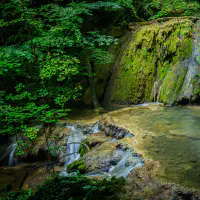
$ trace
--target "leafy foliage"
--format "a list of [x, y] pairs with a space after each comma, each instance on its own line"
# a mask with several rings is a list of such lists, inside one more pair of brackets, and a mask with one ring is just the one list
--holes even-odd
[[56, 176], [52, 177], [39, 186], [34, 194], [30, 190], [26, 192], [24, 191], [10, 192], [4, 200], [40, 200], [51, 200], [74, 199], [87, 200], [92, 199], [101, 200], [106, 199], [115, 200], [120, 199], [120, 194], [122, 193], [124, 184], [125, 184], [125, 179], [118, 179], [113, 177], [111, 180], [100, 180], [90, 179], [86, 177], [82, 176], [66, 177], [62, 177], [56, 175]]
[[[25, 0], [9, 0], [2, 3], [1, 7], [2, 15], [0, 19], [1, 38], [2, 47], [0, 47], [0, 78], [2, 83], [0, 87], [0, 99], [1, 103], [0, 110], [0, 123], [1, 127], [0, 134], [19, 134], [23, 138], [28, 138], [30, 142], [36, 139], [38, 130], [33, 128], [36, 125], [41, 124], [45, 125], [58, 123], [60, 118], [66, 116], [69, 109], [66, 109], [66, 103], [70, 100], [75, 99], [81, 95], [80, 77], [87, 75], [85, 65], [82, 61], [82, 57], [88, 55], [92, 62], [103, 63], [111, 62], [112, 56], [106, 52], [106, 47], [118, 41], [110, 36], [102, 35], [97, 31], [90, 30], [86, 31], [83, 28], [86, 18], [92, 16], [92, 10], [104, 9], [116, 11], [122, 8], [118, 2], [75, 3], [75, 2], [65, 5], [58, 3], [54, 3], [37, 6], [31, 5], [29, 1]], [[22, 147], [27, 148], [23, 141], [19, 141], [18, 147]], [[18, 154], [21, 155], [25, 150], [18, 148]]]
[[164, 17], [171, 17], [188, 16], [192, 16], [195, 14], [198, 16], [200, 16], [200, 11], [199, 13], [200, 8], [200, 4], [196, 1], [177, 0], [154, 0], [146, 4], [145, 8], [148, 12], [151, 17], [150, 18], [150, 19], [154, 19]]
[[68, 112], [67, 103], [81, 96], [82, 88], [80, 80], [85, 76], [93, 76], [92, 70], [87, 71], [88, 60], [92, 63], [106, 64], [112, 62], [113, 56], [106, 50], [110, 45], [117, 43], [117, 39], [103, 33], [101, 26], [102, 21], [114, 24], [126, 26], [130, 20], [151, 19], [168, 16], [189, 16], [194, 14], [198, 15], [200, 6], [197, 1], [177, 0], [146, 0], [142, 1], [138, 0], [129, 0], [79, 1], [79, 3], [73, 2], [66, 4], [64, 0], [57, 1], [55, 0], [50, 3], [40, 3], [34, 4], [34, 1], [24, 0], [11, 0], [7, 1], [3, 0], [0, 6], [1, 13], [0, 20], [0, 79], [1, 83], [0, 88], [0, 135], [5, 134], [19, 134], [23, 137], [28, 138], [30, 143], [37, 137], [37, 131], [32, 128], [36, 125], [41, 124], [45, 125], [58, 123], [61, 117], [66, 117]]
[[0, 197], [0, 200], [15, 200], [13, 199], [18, 200], [27, 200], [31, 198], [32, 194], [33, 194], [32, 189], [30, 189], [26, 191], [22, 190], [18, 190], [13, 192], [9, 192], [9, 193], [6, 197], [2, 198], [4, 197]]

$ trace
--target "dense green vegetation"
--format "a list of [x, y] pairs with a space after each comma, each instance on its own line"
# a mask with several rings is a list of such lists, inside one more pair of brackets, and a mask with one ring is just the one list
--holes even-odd
[[[100, 108], [95, 92], [93, 67], [95, 63], [104, 64], [112, 62], [112, 55], [107, 52], [107, 48], [113, 43], [117, 43], [117, 39], [106, 34], [107, 27], [120, 26], [125, 30], [130, 21], [154, 19], [160, 17], [192, 15], [194, 13], [198, 15], [199, 5], [197, 1], [188, 1], [184, 0], [178, 1], [147, 0], [143, 1], [134, 0], [92, 1], [78, 1], [74, 2], [64, 1], [51, 1], [45, 2], [22, 0], [11, 0], [1, 2], [0, 7], [2, 14], [0, 20], [1, 37], [0, 41], [1, 45], [0, 50], [0, 78], [1, 82], [0, 91], [0, 123], [1, 127], [0, 134], [20, 134], [27, 137], [32, 141], [37, 137], [38, 129], [34, 128], [35, 124], [56, 124], [61, 117], [66, 117], [68, 109], [67, 102], [80, 97], [84, 89], [83, 84], [88, 77], [93, 103], [95, 108]], [[27, 144], [19, 141], [21, 147], [27, 148]], [[23, 154], [24, 150], [19, 150], [19, 155]]]
[[[94, 67], [98, 64], [103, 65], [108, 64], [113, 62], [113, 56], [107, 49], [113, 44], [117, 44], [119, 39], [108, 34], [115, 26], [126, 32], [129, 22], [141, 22], [165, 17], [200, 16], [200, 5], [199, 1], [191, 0], [106, 0], [99, 1], [89, 0], [84, 1], [78, 0], [74, 1], [64, 0], [2, 0], [0, 4], [0, 107], [0, 136], [4, 135], [8, 136], [16, 134], [20, 136], [18, 142], [17, 153], [18, 157], [28, 151], [32, 143], [37, 137], [39, 129], [36, 125], [48, 126], [58, 124], [61, 118], [66, 118], [69, 111], [71, 103], [80, 98], [84, 91], [89, 87], [93, 105], [96, 110], [100, 109], [101, 107], [96, 94], [94, 76], [95, 78]], [[80, 190], [80, 196], [75, 199], [106, 199], [117, 199], [115, 191], [120, 191], [117, 180], [107, 181], [93, 181], [83, 177], [61, 178], [57, 177], [46, 181], [33, 195], [31, 191], [25, 192], [10, 193], [7, 199], [55, 199], [58, 195], [64, 195], [58, 198], [66, 198], [71, 199], [75, 197], [74, 191]], [[145, 49], [142, 49], [145, 58], [147, 53]], [[47, 192], [50, 187], [53, 194]], [[16, 197], [22, 194], [22, 198]], [[126, 75], [125, 79], [128, 80]]]
[[122, 193], [125, 182], [124, 179], [119, 179], [113, 178], [110, 180], [92, 180], [88, 178], [83, 176], [69, 177], [62, 177], [56, 176], [47, 180], [34, 191], [30, 190], [26, 191], [21, 190], [13, 192], [8, 193], [6, 197], [0, 199], [9, 200], [51, 200], [70, 199], [83, 200], [83, 199], [87, 200], [92, 199], [106, 199], [115, 200], [120, 199], [120, 196]]

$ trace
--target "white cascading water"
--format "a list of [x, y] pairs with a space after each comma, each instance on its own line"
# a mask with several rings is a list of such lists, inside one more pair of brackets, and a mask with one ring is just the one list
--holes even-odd
[[160, 99], [160, 96], [162, 88], [162, 81], [156, 81], [154, 82], [153, 91], [153, 101], [158, 103]]
[[11, 151], [9, 157], [8, 166], [15, 166], [16, 164], [16, 160], [14, 159], [16, 150], [17, 144], [11, 144]]
[[[136, 156], [135, 158], [132, 153], [133, 152], [124, 152], [124, 156], [123, 157], [116, 166], [112, 166], [109, 171], [108, 173], [99, 173], [91, 175], [93, 176], [100, 176], [102, 175], [108, 177], [114, 176], [119, 177], [127, 177], [130, 172], [135, 168], [143, 165], [143, 161]], [[77, 160], [80, 159], [80, 155], [78, 152], [81, 143], [83, 139], [87, 138], [86, 137], [81, 131], [77, 129], [73, 126], [66, 126], [71, 129], [70, 135], [68, 136], [67, 140], [66, 159], [63, 171], [61, 173], [62, 176], [68, 176], [71, 174], [68, 174], [66, 170], [68, 165]], [[93, 128], [93, 133], [96, 133], [100, 131], [98, 121]]]
[[93, 133], [98, 133], [100, 131], [99, 127], [99, 123], [97, 122], [93, 128]]
[[16, 165], [15, 155], [17, 144], [15, 143], [11, 143], [13, 144], [10, 144], [2, 156], [1, 155], [0, 161], [0, 163], [3, 159], [8, 157], [8, 166], [11, 167]]
[[77, 160], [80, 158], [80, 155], [78, 151], [80, 147], [80, 145], [83, 139], [85, 139], [85, 137], [83, 133], [75, 128], [74, 126], [68, 126], [66, 127], [71, 129], [71, 130], [70, 134], [67, 139], [66, 157], [64, 168], [62, 173], [61, 171], [61, 175], [67, 176], [69, 174], [66, 171], [68, 165]]
[[79, 150], [82, 139], [82, 134], [81, 132], [76, 130], [74, 126], [68, 128], [71, 128], [71, 132], [67, 140], [67, 152], [66, 161], [66, 165], [70, 164], [75, 161], [79, 159], [80, 158], [80, 154], [78, 153], [78, 149]]

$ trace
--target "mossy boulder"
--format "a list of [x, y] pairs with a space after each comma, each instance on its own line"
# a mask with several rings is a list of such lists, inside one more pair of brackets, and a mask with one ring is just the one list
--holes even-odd
[[104, 132], [100, 132], [98, 133], [93, 134], [89, 136], [88, 136], [86, 140], [85, 140], [89, 147], [92, 148], [96, 146], [98, 146], [105, 142], [106, 142], [112, 139], [111, 137], [107, 136], [106, 136]]
[[48, 136], [49, 145], [51, 148], [58, 147], [62, 147], [62, 149], [63, 150], [59, 151], [58, 157], [60, 158], [60, 162], [63, 163], [65, 162], [65, 157], [66, 141], [66, 137], [70, 134], [71, 130], [70, 128], [60, 126], [56, 126], [54, 127], [49, 127], [41, 128], [40, 130], [37, 138], [29, 152], [28, 155], [27, 159], [31, 160], [32, 159], [45, 160], [48, 154], [47, 151], [47, 147], [45, 133], [45, 131]]
[[85, 163], [87, 167], [87, 171], [93, 171], [101, 169], [110, 167], [113, 162], [118, 163], [122, 156], [122, 151], [118, 151], [117, 148], [118, 143], [116, 142], [106, 142], [91, 150], [82, 157], [84, 162]]
[[81, 157], [85, 154], [90, 150], [90, 148], [86, 140], [84, 140], [81, 144], [78, 151]]
[[80, 159], [78, 160], [77, 160], [67, 166], [67, 172], [69, 173], [73, 172], [78, 171], [82, 174], [84, 174], [86, 171], [86, 166], [83, 160], [84, 159]]
[[[196, 61], [200, 55], [198, 48], [200, 45], [200, 40], [198, 34], [200, 30], [196, 28], [199, 27], [200, 22], [197, 21], [191, 18], [172, 18], [165, 22], [158, 22], [158, 21], [141, 24], [137, 23], [131, 33], [131, 35], [127, 35], [127, 40], [129, 42], [124, 52], [120, 55], [120, 59], [115, 63], [115, 67], [111, 76], [105, 95], [105, 100], [107, 103], [130, 104], [141, 103], [145, 101], [153, 101], [158, 100], [167, 104], [173, 104], [182, 101], [183, 98], [196, 100], [198, 97], [195, 93], [199, 93], [198, 88], [200, 88], [199, 82], [199, 78], [197, 78], [195, 84], [193, 80], [200, 71], [199, 66]], [[155, 87], [157, 83], [160, 87]]]
[[111, 137], [107, 136], [106, 136], [104, 132], [100, 132], [98, 133], [92, 134], [87, 137], [87, 139], [85, 139], [82, 143], [82, 144], [79, 149], [79, 154], [80, 152], [81, 157], [93, 148], [96, 147], [100, 146], [103, 143], [108, 141], [112, 139]]

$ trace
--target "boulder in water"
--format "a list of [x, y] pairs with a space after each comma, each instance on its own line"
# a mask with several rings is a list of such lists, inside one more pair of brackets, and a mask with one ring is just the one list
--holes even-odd
[[92, 148], [98, 145], [98, 146], [105, 142], [109, 141], [111, 138], [111, 137], [105, 135], [104, 132], [99, 132], [88, 136], [86, 140], [85, 141], [87, 145], [91, 148]]
[[81, 159], [77, 160], [67, 166], [67, 172], [69, 173], [78, 171], [82, 174], [84, 174], [86, 171], [86, 166], [83, 160], [84, 159]]
[[87, 170], [88, 172], [97, 170], [103, 168], [109, 167], [113, 161], [119, 162], [122, 156], [122, 152], [121, 151], [117, 151], [117, 142], [111, 143], [105, 142], [99, 146], [95, 148], [94, 148], [83, 156], [83, 160], [85, 163], [87, 167]]

